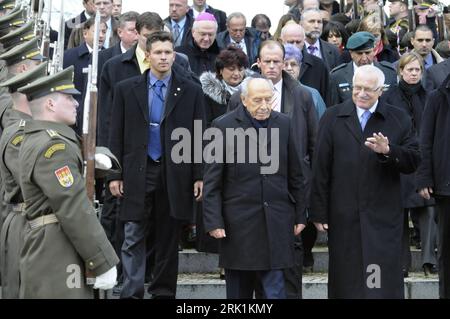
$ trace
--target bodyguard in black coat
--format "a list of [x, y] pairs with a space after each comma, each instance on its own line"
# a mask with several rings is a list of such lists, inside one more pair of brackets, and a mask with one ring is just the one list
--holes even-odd
[[[265, 272], [290, 268], [294, 266], [294, 225], [306, 224], [305, 210], [306, 206], [304, 195], [304, 179], [295, 144], [296, 135], [292, 128], [289, 116], [273, 111], [268, 119], [258, 121], [247, 101], [246, 107], [241, 103], [236, 109], [213, 121], [213, 126], [219, 129], [224, 138], [217, 139], [224, 155], [206, 165], [204, 178], [205, 184], [203, 205], [205, 230], [216, 238], [220, 238], [220, 253], [219, 266], [226, 268], [227, 298], [252, 298], [254, 288], [246, 282], [258, 271], [263, 277]], [[274, 159], [268, 164], [262, 164], [260, 157], [256, 163], [246, 162], [242, 163], [238, 162], [239, 155], [244, 155], [248, 159], [254, 145], [263, 138], [261, 133], [256, 131], [267, 127], [267, 139], [259, 142], [270, 150], [273, 145], [279, 145], [272, 152], [272, 157], [276, 152], [278, 165], [273, 167]], [[246, 139], [246, 148], [241, 148], [233, 141], [227, 139], [225, 132], [230, 129], [254, 131], [254, 135]], [[272, 90], [264, 79], [245, 79], [243, 86], [251, 80], [245, 93], [249, 100], [261, 92], [254, 93], [256, 85], [266, 85], [270, 100]], [[275, 288], [263, 283], [265, 293], [267, 298], [277, 298], [271, 295], [271, 290]], [[261, 171], [262, 167], [271, 165], [274, 171], [270, 173]], [[275, 128], [279, 133], [278, 141], [271, 135]], [[284, 285], [283, 274], [278, 284]]]
[[[112, 110], [109, 147], [122, 164], [123, 172], [109, 177], [111, 193], [122, 198], [120, 215], [120, 219], [125, 222], [125, 239], [122, 248], [122, 260], [124, 272], [124, 286], [121, 293], [122, 298], [142, 298], [144, 288], [146, 240], [150, 228], [152, 232], [155, 264], [150, 292], [159, 297], [175, 298], [178, 265], [179, 220], [190, 220], [194, 198], [193, 188], [201, 196], [202, 167], [200, 162], [194, 162], [193, 143], [191, 149], [185, 151], [193, 155], [186, 161], [178, 162], [173, 158], [172, 151], [179, 140], [172, 140], [172, 134], [176, 130], [190, 133], [189, 141], [194, 141], [194, 122], [205, 123], [204, 114], [204, 98], [201, 88], [171, 68], [174, 58], [172, 38], [168, 32], [156, 32], [148, 37], [148, 57], [153, 69], [141, 75], [123, 81], [116, 85]], [[161, 118], [157, 123], [151, 116], [151, 108], [156, 107], [154, 103], [158, 97], [152, 79], [166, 81], [163, 99]], [[160, 138], [155, 142], [149, 128], [157, 126]], [[156, 149], [155, 143], [160, 145], [159, 158], [150, 158]], [[153, 50], [172, 53], [164, 56], [155, 54]]]
[[[355, 86], [378, 90], [371, 92], [355, 91], [354, 99], [360, 107], [358, 111], [352, 99], [328, 109], [321, 119], [314, 161], [311, 197], [311, 218], [319, 230], [328, 229], [329, 267], [328, 298], [404, 298], [404, 290], [401, 255], [402, 249], [403, 219], [403, 209], [401, 204], [400, 173], [408, 174], [414, 172], [420, 160], [417, 140], [413, 132], [409, 116], [402, 110], [378, 100], [381, 93], [380, 83], [382, 78], [380, 71], [372, 66], [363, 66], [357, 70]], [[371, 114], [363, 131], [358, 112], [369, 110]], [[384, 137], [374, 134], [379, 131]]]
[[319, 91], [320, 94], [328, 107], [330, 98], [329, 89], [329, 72], [322, 60], [308, 53], [303, 48], [303, 60], [301, 66], [299, 77], [299, 81], [303, 84], [314, 88]]

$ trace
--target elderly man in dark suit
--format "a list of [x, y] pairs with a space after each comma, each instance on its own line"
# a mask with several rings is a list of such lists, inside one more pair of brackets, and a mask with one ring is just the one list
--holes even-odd
[[147, 43], [146, 57], [153, 67], [143, 74], [120, 82], [115, 88], [110, 135], [110, 148], [122, 164], [123, 174], [109, 177], [109, 187], [113, 195], [122, 198], [120, 217], [124, 223], [125, 239], [122, 248], [122, 259], [124, 283], [120, 298], [143, 298], [146, 260], [146, 239], [149, 227], [155, 232], [152, 237], [155, 257], [153, 276], [149, 291], [155, 298], [175, 298], [177, 286], [179, 226], [180, 220], [190, 219], [190, 211], [185, 207], [192, 207], [194, 199], [201, 200], [203, 184], [201, 164], [194, 163], [194, 154], [186, 161], [179, 162], [173, 157], [172, 150], [176, 142], [170, 137], [175, 129], [187, 130], [193, 136], [195, 120], [204, 121], [204, 100], [201, 88], [175, 71], [172, 66], [175, 59], [172, 36], [166, 32], [160, 31], [150, 34]]
[[397, 74], [395, 68], [390, 63], [382, 61], [380, 62], [374, 61], [374, 50], [375, 38], [370, 32], [357, 32], [348, 39], [346, 47], [350, 50], [350, 54], [352, 58], [351, 62], [341, 65], [333, 69], [330, 74], [330, 106], [333, 105], [344, 102], [352, 97], [352, 80], [355, 70], [356, 69], [364, 65], [368, 65], [372, 64], [383, 72], [385, 76], [385, 85], [387, 89], [397, 83]]
[[[247, 78], [242, 85], [242, 102], [238, 108], [214, 121], [212, 126], [218, 129], [223, 137], [217, 139], [214, 146], [223, 150], [217, 158], [206, 159], [205, 181], [204, 214], [205, 229], [212, 236], [220, 240], [220, 253], [219, 266], [225, 268], [227, 298], [231, 299], [252, 298], [254, 290], [261, 284], [265, 298], [278, 299], [286, 298], [285, 280], [283, 270], [294, 266], [294, 235], [300, 234], [306, 224], [304, 189], [305, 184], [295, 144], [296, 135], [289, 117], [279, 112], [271, 111], [274, 91], [272, 81], [265, 79]], [[257, 156], [256, 162], [245, 161], [239, 162], [240, 157], [250, 159], [261, 148], [271, 149], [271, 158], [268, 163]], [[240, 148], [235, 142], [235, 136], [229, 137], [229, 129], [234, 129], [239, 141], [242, 137], [248, 144]]]
[[298, 47], [303, 52], [303, 58], [300, 70], [299, 79], [302, 84], [312, 87], [319, 91], [324, 101], [328, 104], [329, 96], [328, 88], [329, 84], [329, 72], [323, 61], [319, 58], [310, 54], [304, 49], [305, 37], [305, 32], [302, 26], [295, 24], [288, 24], [281, 30], [280, 39], [283, 44], [292, 44]]
[[[80, 106], [77, 109], [77, 117], [76, 130], [79, 135], [81, 135], [84, 101], [82, 100], [85, 95], [87, 80], [87, 74], [83, 73], [83, 69], [87, 68], [92, 59], [92, 52], [94, 44], [94, 40], [95, 18], [92, 17], [83, 24], [83, 43], [79, 46], [65, 51], [64, 54], [63, 67], [66, 68], [72, 65], [74, 66], [74, 80], [75, 88], [82, 93], [74, 97]], [[99, 48], [102, 48], [105, 40], [106, 30], [106, 23], [100, 23], [99, 42]]]
[[385, 75], [375, 66], [366, 65], [357, 69], [353, 81], [352, 99], [328, 109], [321, 119], [313, 167], [311, 199], [311, 218], [320, 232], [328, 230], [329, 267], [328, 298], [404, 298], [402, 259], [403, 210], [401, 201], [400, 174], [408, 174], [415, 171], [419, 163], [420, 157], [418, 145], [409, 115], [401, 110], [380, 100]]
[[315, 8], [311, 8], [303, 11], [301, 18], [301, 24], [305, 31], [306, 35], [306, 50], [311, 54], [323, 60], [328, 69], [331, 70], [339, 64], [339, 59], [340, 55], [338, 49], [333, 45], [327, 42], [320, 39], [323, 29], [323, 20], [322, 15], [320, 10]]

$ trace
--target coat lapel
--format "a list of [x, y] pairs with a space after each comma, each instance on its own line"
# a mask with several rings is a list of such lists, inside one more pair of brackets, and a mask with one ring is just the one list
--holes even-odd
[[363, 133], [358, 119], [355, 105], [350, 101], [349, 101], [343, 105], [338, 117], [345, 117], [345, 124], [347, 128], [358, 142], [361, 143], [363, 142]]
[[290, 93], [293, 91], [292, 85], [293, 80], [294, 81], [290, 76], [289, 74], [285, 73], [285, 71], [283, 71], [283, 79], [282, 98], [284, 102], [283, 107], [283, 113], [288, 114], [290, 114], [294, 107], [294, 101], [293, 99], [295, 95]]
[[163, 123], [167, 117], [168, 117], [177, 105], [181, 99], [184, 94], [185, 89], [185, 85], [183, 79], [177, 76], [175, 72], [172, 71], [172, 74], [168, 91], [167, 91], [165, 100], [164, 113], [162, 121]]
[[149, 114], [148, 95], [148, 91], [147, 78], [148, 72], [145, 72], [140, 78], [136, 80], [134, 87], [132, 89], [135, 96], [138, 102], [139, 107], [141, 110], [143, 114], [146, 121], [149, 121]]

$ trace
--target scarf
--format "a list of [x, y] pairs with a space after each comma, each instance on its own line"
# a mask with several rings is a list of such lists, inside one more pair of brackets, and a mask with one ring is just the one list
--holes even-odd
[[406, 83], [402, 78], [399, 83], [399, 87], [408, 99], [411, 99], [412, 96], [416, 95], [419, 91], [421, 89], [422, 85], [420, 81], [416, 84], [410, 84]]
[[230, 84], [227, 84], [222, 78], [222, 81], [221, 81], [225, 89], [230, 95], [231, 96], [235, 93], [239, 91], [240, 85], [240, 84], [234, 87], [229, 85]]

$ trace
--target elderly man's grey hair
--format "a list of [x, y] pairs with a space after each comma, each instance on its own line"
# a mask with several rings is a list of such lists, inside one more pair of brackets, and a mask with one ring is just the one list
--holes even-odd
[[354, 83], [357, 76], [361, 74], [373, 74], [377, 79], [377, 88], [380, 88], [384, 86], [385, 80], [385, 76], [383, 72], [378, 68], [372, 65], [364, 65], [362, 66], [357, 68], [354, 73], [353, 80], [352, 78], [353, 83]]
[[301, 15], [301, 21], [304, 21], [306, 16], [310, 14], [311, 13], [317, 13], [321, 14], [321, 11], [317, 8], [311, 8], [304, 10]]
[[215, 27], [217, 33], [218, 25], [217, 21], [194, 21], [192, 26], [192, 30], [194, 30], [198, 29], [198, 28], [202, 22], [207, 22], [212, 23], [216, 26]]
[[248, 77], [244, 79], [240, 86], [241, 88], [241, 96], [247, 97], [250, 83], [255, 80], [259, 80], [266, 81], [273, 92], [274, 88], [272, 81], [268, 79], [262, 78], [258, 78]]
[[300, 31], [303, 35], [303, 37], [307, 36], [305, 34], [304, 28], [300, 25], [295, 23], [289, 23], [284, 26], [281, 31], [280, 37], [284, 40], [284, 36], [285, 37], [287, 32], [294, 30], [296, 30]]
[[226, 24], [229, 25], [229, 22], [234, 18], [241, 18], [245, 20], [243, 21], [246, 21], [246, 17], [243, 13], [239, 12], [234, 12], [232, 13], [227, 17]]

